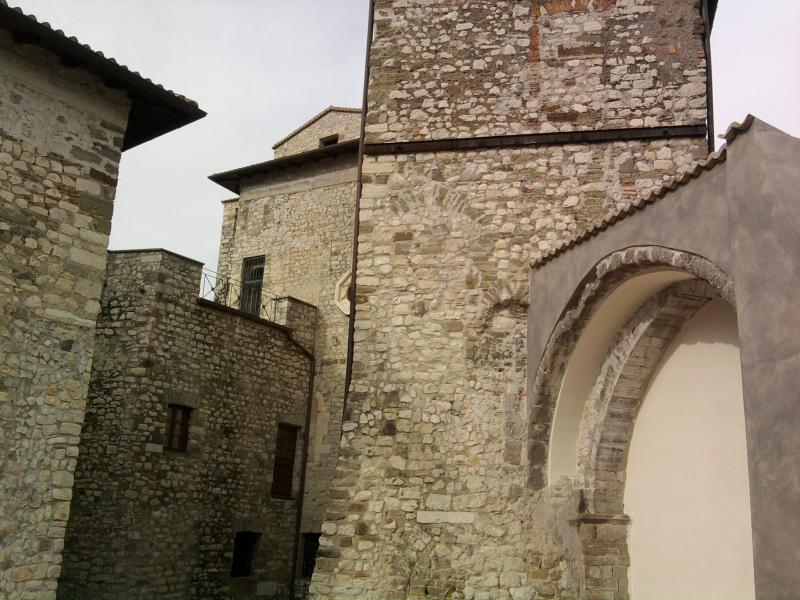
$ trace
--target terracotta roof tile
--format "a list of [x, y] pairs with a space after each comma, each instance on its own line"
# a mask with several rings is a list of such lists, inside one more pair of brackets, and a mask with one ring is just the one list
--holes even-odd
[[[157, 84], [135, 71], [81, 42], [73, 36], [68, 36], [61, 30], [53, 28], [48, 22], [38, 20], [35, 16], [25, 13], [19, 8], [10, 6], [6, 0], [0, 0], [0, 27], [8, 29], [14, 34], [30, 37], [29, 42], [40, 46], [55, 54], [75, 61], [84, 69], [107, 81], [127, 91], [134, 104], [139, 103], [143, 106], [141, 131], [130, 131], [123, 149], [129, 148], [203, 117], [206, 113], [199, 108], [197, 102]], [[159, 106], [163, 113], [155, 116], [150, 110], [153, 105]], [[132, 110], [131, 120], [136, 120], [136, 113]]]

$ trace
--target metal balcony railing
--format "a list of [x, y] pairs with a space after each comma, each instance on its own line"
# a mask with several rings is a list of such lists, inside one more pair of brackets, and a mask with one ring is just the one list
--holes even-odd
[[205, 268], [202, 271], [200, 297], [224, 306], [236, 309], [272, 322], [277, 322], [278, 297], [264, 290], [262, 281], [242, 282]]

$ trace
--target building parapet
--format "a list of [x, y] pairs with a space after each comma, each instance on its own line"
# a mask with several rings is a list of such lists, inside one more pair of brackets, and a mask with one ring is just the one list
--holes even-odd
[[109, 252], [109, 261], [126, 261], [140, 263], [149, 263], [153, 265], [151, 272], [145, 276], [145, 283], [154, 283], [153, 293], [160, 299], [181, 303], [194, 302], [207, 308], [218, 310], [268, 326], [283, 330], [306, 354], [313, 355], [317, 324], [317, 307], [311, 304], [290, 296], [279, 296], [264, 289], [260, 278], [244, 282], [222, 275], [204, 267], [201, 262], [165, 249], [164, 248], [119, 250]]

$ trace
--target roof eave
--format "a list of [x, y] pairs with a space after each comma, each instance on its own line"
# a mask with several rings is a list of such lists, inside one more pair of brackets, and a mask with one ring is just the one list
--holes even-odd
[[157, 102], [153, 102], [148, 99], [135, 96], [131, 98], [132, 104], [128, 124], [124, 138], [122, 149], [124, 151], [149, 141], [194, 122], [206, 116], [206, 112], [198, 108], [186, 111], [175, 108], [171, 109]]
[[251, 165], [211, 175], [207, 178], [235, 194], [240, 194], [241, 182], [245, 179], [278, 171], [305, 165], [310, 162], [339, 157], [351, 154], [355, 156], [358, 152], [359, 140], [350, 140], [340, 143]]
[[127, 128], [122, 147], [124, 151], [200, 119], [206, 115], [193, 101], [171, 92], [99, 53], [43, 23], [0, 0], [0, 25], [9, 30], [16, 41], [37, 45], [60, 57], [65, 66], [83, 69], [100, 78], [108, 88], [121, 89], [127, 93], [132, 103]]
[[718, 0], [708, 0], [709, 16], [709, 20], [710, 26], [713, 30], [714, 21], [718, 6]]

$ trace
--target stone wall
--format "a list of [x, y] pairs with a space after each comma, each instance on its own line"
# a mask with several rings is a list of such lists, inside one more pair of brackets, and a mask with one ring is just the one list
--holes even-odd
[[94, 324], [98, 312], [120, 153], [130, 105], [123, 92], [110, 90], [87, 72], [64, 67], [58, 59], [36, 46], [17, 44], [4, 31], [0, 33], [0, 449], [0, 597], [9, 598], [54, 599], [69, 508], [94, 344]]
[[[353, 378], [338, 463], [311, 592], [314, 598], [515, 598], [578, 598], [582, 582], [581, 539], [573, 518], [580, 507], [570, 487], [562, 481], [538, 491], [528, 489], [526, 344], [528, 293], [529, 259], [639, 194], [647, 193], [706, 154], [706, 141], [698, 137], [465, 151], [415, 152], [364, 157], [360, 213]], [[685, 0], [564, 1], [439, 3], [423, 0], [377, 0], [366, 120], [369, 143], [530, 132], [705, 123], [705, 67], [699, 3]], [[586, 598], [612, 598], [611, 589]]]
[[[164, 251], [111, 252], [96, 331], [97, 341], [70, 521], [67, 528], [64, 568], [59, 585], [59, 599], [190, 598], [240, 598], [269, 597], [287, 587], [291, 567], [311, 360], [292, 338], [289, 330], [197, 299], [201, 264]], [[296, 453], [293, 500], [274, 499], [270, 495], [278, 421], [301, 427]], [[262, 533], [252, 578], [230, 577], [234, 538], [237, 530]], [[191, 407], [188, 447], [185, 452], [165, 448], [168, 404]], [[314, 312], [289, 306], [288, 315], [304, 314], [312, 323], [299, 323], [299, 329], [314, 330]]]
[[354, 154], [334, 160], [310, 163], [279, 175], [272, 175], [243, 182], [241, 199], [225, 202], [218, 271], [239, 281], [244, 257], [265, 255], [264, 287], [267, 293], [277, 296], [290, 296], [318, 307], [318, 326], [313, 352], [316, 359], [310, 446], [302, 531], [319, 533], [328, 496], [328, 488], [335, 466], [341, 432], [347, 341], [348, 316], [336, 303], [337, 285], [351, 270], [356, 171], [356, 158]]
[[338, 142], [359, 139], [361, 124], [361, 109], [337, 108], [333, 107], [328, 113], [323, 111], [323, 115], [309, 124], [304, 126], [286, 140], [278, 144], [274, 148], [276, 158], [319, 148], [321, 138], [339, 134]]
[[366, 133], [368, 143], [571, 130], [705, 123], [705, 61], [699, 0], [578, 0], [474, 1], [462, 7], [446, 2], [376, 0]]

